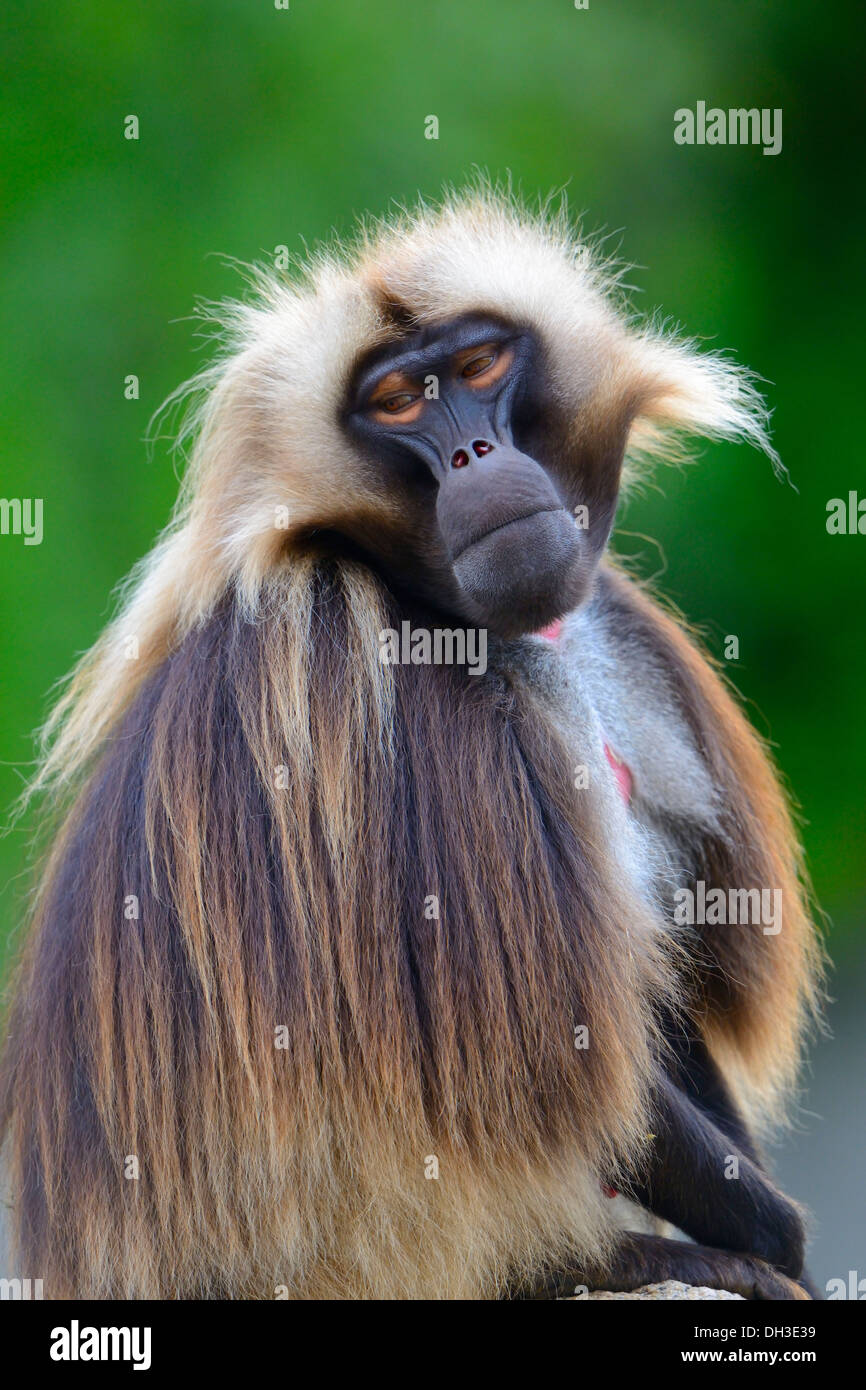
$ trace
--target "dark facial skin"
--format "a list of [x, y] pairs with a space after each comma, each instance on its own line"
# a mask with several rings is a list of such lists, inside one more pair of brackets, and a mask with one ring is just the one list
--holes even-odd
[[356, 373], [345, 424], [375, 460], [396, 468], [404, 479], [414, 476], [409, 532], [418, 537], [404, 577], [429, 597], [431, 589], [443, 608], [507, 636], [537, 630], [576, 606], [585, 593], [595, 559], [551, 469], [518, 446], [521, 441], [538, 437], [537, 423], [544, 396], [537, 345], [531, 333], [484, 316], [472, 315], [419, 331], [369, 358]]

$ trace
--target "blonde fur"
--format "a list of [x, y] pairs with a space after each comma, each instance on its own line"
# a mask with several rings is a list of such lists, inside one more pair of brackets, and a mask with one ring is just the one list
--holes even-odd
[[[162, 540], [128, 580], [119, 615], [78, 668], [45, 729], [45, 755], [32, 790], [73, 783], [144, 679], [233, 586], [250, 614], [255, 612], [261, 591], [295, 538], [314, 527], [335, 527], [363, 506], [379, 519], [395, 511], [395, 502], [379, 477], [363, 469], [337, 422], [349, 370], [358, 353], [395, 334], [387, 306], [395, 299], [421, 324], [468, 310], [488, 309], [532, 326], [542, 341], [552, 379], [579, 449], [581, 431], [626, 407], [630, 426], [627, 456], [633, 463], [671, 456], [678, 432], [750, 441], [776, 459], [769, 443], [765, 408], [747, 372], [717, 354], [701, 353], [656, 326], [633, 324], [618, 296], [615, 273], [576, 235], [564, 208], [533, 213], [489, 187], [364, 229], [353, 247], [323, 250], [289, 278], [262, 267], [252, 271], [254, 301], [223, 304], [210, 311], [224, 346], [219, 359], [176, 394], [193, 402], [181, 436], [195, 442], [175, 515]], [[127, 660], [123, 645], [130, 636], [139, 640], [138, 660]], [[286, 530], [274, 524], [280, 508], [289, 509]]]
[[[194, 402], [184, 430], [193, 450], [175, 516], [159, 544], [129, 579], [118, 615], [74, 673], [45, 730], [44, 756], [31, 790], [70, 808], [44, 874], [4, 1058], [2, 1115], [21, 1255], [46, 1281], [47, 1295], [269, 1297], [284, 1284], [295, 1297], [469, 1297], [499, 1294], [570, 1254], [601, 1260], [617, 1235], [598, 1177], [627, 1182], [646, 1149], [658, 1003], [678, 1004], [681, 959], [639, 865], [615, 853], [630, 835], [597, 746], [598, 792], [576, 799], [570, 774], [574, 750], [533, 682], [493, 670], [477, 682], [455, 669], [395, 669], [379, 662], [377, 634], [400, 617], [388, 589], [360, 562], [322, 557], [315, 534], [367, 516], [372, 527], [400, 527], [400, 509], [385, 481], [350, 445], [339, 423], [349, 372], [360, 353], [414, 325], [475, 309], [507, 316], [534, 329], [575, 452], [589, 427], [627, 433], [631, 454], [662, 453], [673, 431], [748, 439], [769, 451], [764, 410], [745, 373], [626, 315], [611, 272], [556, 212], [531, 213], [489, 188], [364, 229], [352, 248], [322, 252], [290, 278], [257, 270], [253, 302], [222, 307], [220, 358], [177, 396]], [[579, 1054], [572, 1033], [586, 1021], [593, 1043]], [[138, 1158], [140, 1182], [123, 1180], [125, 1156]], [[424, 918], [427, 895], [441, 899], [441, 919]], [[439, 1159], [440, 1181], [424, 1180], [429, 1156]], [[121, 910], [132, 893], [141, 907], [133, 922]], [[803, 976], [781, 990], [780, 1017]], [[288, 1028], [288, 1049], [273, 1047], [278, 1027]]]

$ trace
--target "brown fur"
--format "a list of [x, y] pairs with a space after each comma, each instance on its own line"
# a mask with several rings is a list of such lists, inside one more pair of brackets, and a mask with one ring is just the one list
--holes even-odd
[[[647, 909], [621, 889], [585, 802], [576, 806], [555, 740], [514, 691], [451, 667], [395, 668], [370, 663], [386, 602], [365, 569], [304, 561], [269, 591], [255, 622], [228, 601], [146, 684], [97, 767], [44, 885], [5, 1065], [4, 1112], [11, 1129], [11, 1186], [21, 1193], [23, 1259], [54, 1295], [269, 1295], [280, 1283], [305, 1296], [461, 1296], [493, 1291], [580, 1239], [592, 1251], [605, 1239], [592, 1174], [614, 1170], [640, 1152], [651, 1024], [645, 1002], [661, 987], [653, 948], [632, 955], [624, 923], [639, 927]], [[593, 1046], [575, 1050], [573, 1027], [588, 1021]], [[426, 895], [440, 896], [441, 920], [424, 917]], [[138, 1156], [140, 1181], [123, 1178], [124, 1157]], [[440, 1181], [423, 1179], [428, 1154], [440, 1158]], [[140, 919], [125, 919], [124, 899], [139, 896]], [[288, 1027], [288, 1050], [274, 1048], [276, 1026]], [[279, 766], [290, 769], [288, 789], [274, 789]]]
[[682, 713], [708, 767], [719, 800], [720, 812], [716, 833], [692, 838], [694, 850], [690, 867], [694, 878], [720, 889], [778, 888], [782, 895], [782, 925], [779, 934], [764, 934], [760, 924], [700, 926], [701, 949], [690, 971], [687, 998], [717, 1058], [724, 1061], [742, 1101], [759, 1131], [781, 1115], [798, 1071], [804, 1029], [818, 1017], [823, 956], [810, 911], [810, 894], [800, 848], [788, 806], [765, 745], [745, 718], [738, 703], [706, 653], [682, 622], [619, 570], [608, 568], [604, 573], [606, 601], [622, 634], [631, 631], [659, 657], [674, 685]]
[[[602, 1260], [617, 1231], [598, 1178], [625, 1182], [644, 1151], [657, 1004], [679, 992], [678, 955], [653, 904], [620, 861], [600, 795], [574, 796], [573, 753], [526, 680], [444, 666], [387, 667], [379, 661], [378, 632], [405, 617], [434, 627], [436, 615], [401, 605], [365, 563], [327, 555], [324, 534], [397, 544], [406, 501], [351, 449], [338, 424], [343, 390], [357, 355], [415, 322], [486, 307], [533, 325], [547, 357], [566, 490], [628, 439], [630, 455], [658, 448], [662, 431], [688, 428], [766, 442], [761, 405], [742, 372], [651, 329], [635, 330], [608, 302], [614, 286], [557, 218], [531, 218], [489, 192], [366, 235], [350, 262], [322, 256], [299, 284], [261, 275], [257, 303], [228, 308], [226, 354], [201, 377], [192, 462], [172, 527], [132, 579], [120, 614], [75, 674], [51, 719], [35, 788], [61, 816], [17, 982], [0, 1077], [0, 1112], [20, 1269], [44, 1280], [46, 1296], [270, 1296], [282, 1285], [295, 1297], [469, 1297], [499, 1294], [570, 1254]], [[675, 673], [684, 708], [726, 801], [724, 833], [707, 846], [706, 876], [785, 885], [789, 952], [772, 939], [705, 941], [711, 972], [689, 1000], [760, 1091], [790, 1075], [809, 967], [808, 929], [795, 885], [796, 851], [778, 788], [755, 740], [717, 680], [669, 620], [617, 579], [624, 622], [644, 627]], [[575, 1025], [589, 1025], [590, 1048], [574, 1048]], [[439, 1158], [439, 1181], [424, 1179], [429, 1156]], [[274, 509], [287, 505], [291, 524], [275, 528]], [[139, 1160], [138, 1180], [123, 1176], [128, 1155]]]

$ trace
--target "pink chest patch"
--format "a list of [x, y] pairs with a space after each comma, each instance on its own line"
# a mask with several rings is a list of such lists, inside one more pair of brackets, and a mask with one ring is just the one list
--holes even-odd
[[560, 638], [563, 624], [563, 619], [556, 619], [544, 628], [538, 631], [536, 635], [556, 644]]
[[633, 790], [633, 778], [629, 768], [612, 750], [609, 745], [605, 742], [604, 749], [606, 757], [615, 777], [619, 791], [626, 805], [630, 802]]
[[[605, 741], [604, 748], [605, 755], [614, 774], [620, 794], [626, 805], [630, 803], [633, 791], [633, 779], [629, 767], [613, 751]], [[561, 635], [563, 623], [563, 619], [557, 619], [535, 634], [552, 643], [557, 643]]]

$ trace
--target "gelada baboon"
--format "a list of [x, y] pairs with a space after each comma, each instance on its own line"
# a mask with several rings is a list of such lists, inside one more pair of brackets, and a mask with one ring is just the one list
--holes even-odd
[[[59, 809], [7, 1029], [2, 1086], [5, 1163], [22, 1273], [42, 1276], [47, 1296], [450, 1298], [545, 1296], [582, 1284], [620, 1289], [672, 1276], [765, 1298], [802, 1297], [803, 1219], [766, 1174], [755, 1145], [792, 1086], [803, 1024], [815, 1005], [817, 952], [786, 803], [762, 746], [692, 636], [605, 555], [623, 479], [683, 433], [748, 440], [770, 452], [762, 403], [743, 371], [625, 313], [614, 277], [555, 212], [532, 213], [485, 189], [366, 230], [350, 250], [324, 252], [295, 276], [258, 272], [252, 302], [228, 306], [220, 359], [197, 379], [189, 467], [173, 523], [130, 581], [120, 613], [78, 668], [52, 716], [34, 792]], [[683, 888], [743, 906], [781, 893], [782, 919], [679, 922]], [[470, 637], [484, 660], [458, 659]]]

